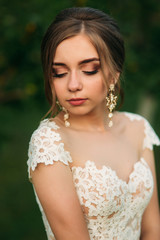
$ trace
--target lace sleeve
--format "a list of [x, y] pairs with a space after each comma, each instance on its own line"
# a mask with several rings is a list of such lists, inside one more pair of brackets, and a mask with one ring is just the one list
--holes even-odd
[[149, 123], [145, 118], [144, 120], [144, 131], [145, 135], [143, 143], [143, 149], [147, 148], [151, 150], [153, 150], [153, 145], [155, 145], [159, 146], [160, 144], [160, 140], [153, 129]]
[[130, 113], [126, 112], [123, 113], [132, 121], [136, 120], [138, 121], [142, 121], [143, 119], [144, 125], [143, 123], [144, 129], [144, 136], [145, 134], [143, 141], [143, 151], [146, 147], [147, 148], [151, 150], [153, 150], [153, 145], [158, 145], [156, 146], [160, 145], [160, 140], [151, 126], [147, 120], [143, 117], [137, 114]]
[[29, 178], [31, 179], [30, 170], [31, 168], [33, 172], [37, 166], [38, 163], [43, 163], [46, 165], [52, 164], [55, 162], [60, 161], [66, 165], [68, 165], [70, 161], [71, 163], [72, 161], [69, 152], [65, 151], [64, 149], [64, 145], [61, 141], [61, 139], [60, 134], [55, 131], [59, 128], [54, 122], [50, 122], [47, 118], [46, 120], [42, 121], [40, 125], [37, 130], [35, 130], [31, 137], [30, 144], [29, 142], [28, 158], [28, 162], [27, 160]]

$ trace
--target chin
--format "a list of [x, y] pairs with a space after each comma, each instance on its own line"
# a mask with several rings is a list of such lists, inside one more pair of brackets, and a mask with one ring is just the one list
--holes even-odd
[[68, 109], [69, 113], [75, 115], [82, 115], [80, 116], [88, 114], [90, 111], [90, 110], [83, 107], [76, 107], [74, 108]]
[[77, 108], [73, 109], [68, 109], [69, 113], [72, 115], [79, 116], [83, 116], [87, 115], [94, 114], [95, 110], [94, 112], [94, 109], [84, 108]]

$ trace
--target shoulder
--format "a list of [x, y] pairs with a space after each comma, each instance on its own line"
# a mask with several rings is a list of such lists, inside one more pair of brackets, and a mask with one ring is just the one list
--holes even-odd
[[39, 126], [33, 133], [30, 140], [29, 145], [27, 166], [28, 164], [29, 178], [30, 176], [30, 170], [31, 168], [33, 172], [39, 163], [43, 163], [46, 165], [52, 164], [55, 162], [59, 161], [66, 165], [69, 165], [69, 162], [72, 162], [69, 152], [65, 151], [64, 147], [64, 143], [62, 142], [61, 137], [58, 131], [60, 127], [52, 120], [54, 119], [46, 119], [42, 121], [41, 121]]
[[30, 143], [33, 143], [33, 141], [36, 145], [36, 141], [39, 140], [41, 142], [43, 142], [44, 139], [49, 139], [53, 141], [60, 141], [61, 139], [61, 138], [57, 130], [59, 129], [59, 127], [54, 121], [49, 119], [44, 119], [46, 120], [41, 121], [38, 127], [33, 133], [31, 137]]
[[125, 112], [119, 112], [119, 113], [123, 119], [124, 120], [125, 120], [131, 123], [137, 124], [139, 121], [139, 126], [142, 122], [143, 124], [146, 120], [147, 121], [144, 117], [140, 115], [135, 113]]
[[159, 138], [152, 127], [147, 119], [142, 116], [138, 114], [126, 112], [120, 112], [121, 117], [126, 127], [127, 128], [133, 133], [135, 137], [139, 138], [140, 137], [143, 141], [143, 150], [144, 148], [148, 148], [151, 150], [153, 149], [153, 145], [160, 145], [160, 140]]

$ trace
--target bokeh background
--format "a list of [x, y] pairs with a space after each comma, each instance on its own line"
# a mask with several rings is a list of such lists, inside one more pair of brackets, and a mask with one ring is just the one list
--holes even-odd
[[[46, 237], [39, 210], [34, 197], [32, 186], [28, 181], [26, 164], [29, 139], [33, 131], [38, 125], [41, 119], [47, 111], [49, 106], [46, 101], [44, 94], [43, 78], [40, 60], [40, 46], [42, 37], [49, 24], [58, 12], [66, 7], [79, 6], [88, 6], [100, 9], [112, 15], [118, 22], [125, 40], [126, 46], [126, 58], [124, 74], [122, 83], [125, 93], [125, 100], [122, 110], [138, 113], [147, 118], [160, 137], [160, 60], [160, 0], [154, 0], [60, 0], [29, 0], [25, 1], [15, 0], [11, 1], [5, 0], [0, 0], [0, 100], [1, 104], [0, 109], [0, 183], [0, 239], [5, 240], [44, 240]], [[160, 149], [155, 146], [155, 154], [158, 186], [160, 194]]]

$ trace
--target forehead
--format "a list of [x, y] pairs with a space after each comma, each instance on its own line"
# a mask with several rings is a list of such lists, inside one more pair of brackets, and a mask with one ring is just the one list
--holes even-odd
[[54, 61], [80, 61], [84, 59], [91, 58], [99, 58], [98, 54], [95, 48], [88, 37], [87, 36], [83, 34], [79, 34], [79, 35], [69, 38], [61, 42], [58, 46], [55, 53]]

